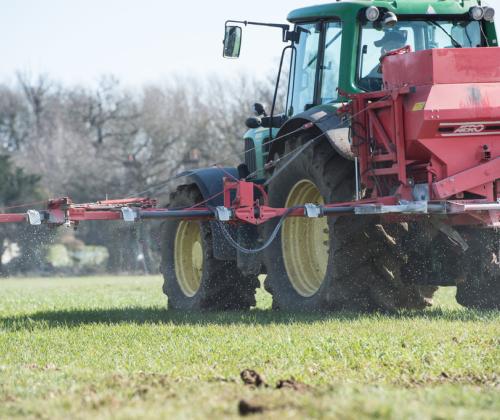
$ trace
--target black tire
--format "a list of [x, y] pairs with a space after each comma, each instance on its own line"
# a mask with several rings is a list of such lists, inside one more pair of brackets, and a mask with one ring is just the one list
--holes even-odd
[[370, 221], [369, 225], [365, 226], [364, 231], [367, 241], [358, 252], [368, 252], [371, 256], [367, 262], [358, 269], [355, 276], [358, 282], [365, 282], [373, 307], [383, 310], [393, 311], [403, 309], [419, 310], [433, 305], [432, 299], [437, 287], [432, 285], [419, 285], [426, 276], [422, 262], [426, 260], [424, 252], [431, 239], [429, 231], [435, 233], [425, 222], [381, 224], [379, 220]]
[[[184, 310], [245, 310], [255, 305], [255, 291], [259, 284], [257, 276], [244, 276], [237, 267], [235, 261], [225, 261], [217, 260], [213, 254], [212, 232], [210, 222], [167, 220], [162, 224], [161, 233], [161, 270], [164, 277], [163, 292], [167, 295], [169, 308]], [[202, 261], [200, 269], [199, 287], [188, 288], [189, 282], [183, 281], [184, 276], [176, 271], [175, 245], [178, 232], [181, 227], [191, 229], [199, 229], [199, 237], [201, 249]], [[170, 208], [180, 208], [189, 207], [204, 200], [195, 184], [179, 186], [176, 191], [171, 194]], [[196, 225], [186, 225], [191, 222]]]
[[[286, 263], [290, 258], [284, 256], [288, 236], [284, 231], [288, 219], [276, 239], [264, 253], [264, 261], [268, 274], [264, 286], [273, 296], [273, 308], [294, 311], [314, 311], [332, 309], [372, 310], [420, 309], [430, 305], [436, 287], [421, 287], [405, 281], [402, 277], [405, 265], [410, 263], [404, 248], [405, 240], [409, 235], [408, 224], [382, 225], [377, 217], [365, 216], [350, 216], [348, 217], [328, 218], [328, 253], [326, 271], [319, 288], [311, 295], [300, 292], [299, 281], [293, 281]], [[276, 166], [275, 173], [287, 165], [269, 184], [270, 206], [275, 207], [285, 207], [288, 199], [303, 180], [311, 181], [318, 189], [324, 202], [328, 203], [353, 200], [354, 191], [354, 164], [336, 153], [325, 139], [321, 139], [310, 146], [290, 163], [284, 158]], [[288, 141], [283, 153], [287, 154], [299, 147], [312, 137], [300, 137]], [[264, 228], [264, 236], [268, 237], [278, 221], [267, 222]], [[294, 240], [302, 243], [305, 255], [311, 247], [303, 237]], [[289, 268], [294, 262], [288, 262]], [[308, 254], [307, 258], [315, 257]]]
[[457, 280], [457, 289], [456, 298], [458, 303], [468, 308], [479, 309], [500, 309], [500, 266], [499, 255], [500, 233], [499, 231], [492, 229], [469, 228], [462, 234], [470, 247], [456, 262], [461, 269], [462, 275]]

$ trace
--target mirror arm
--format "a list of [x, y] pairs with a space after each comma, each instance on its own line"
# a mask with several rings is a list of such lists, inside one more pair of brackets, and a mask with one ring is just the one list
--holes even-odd
[[[290, 25], [286, 24], [269, 23], [248, 21], [226, 20], [225, 24], [226, 26], [231, 23], [241, 24], [246, 26], [250, 25], [261, 26], [273, 27], [282, 29], [282, 38], [283, 42], [287, 42], [291, 41], [296, 43], [299, 39], [300, 35], [300, 31], [290, 31]], [[298, 27], [301, 29], [303, 28]]]

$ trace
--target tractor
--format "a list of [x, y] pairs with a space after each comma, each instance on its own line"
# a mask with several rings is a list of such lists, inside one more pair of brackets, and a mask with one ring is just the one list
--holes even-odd
[[[154, 199], [143, 197], [76, 204], [66, 197], [48, 201], [47, 209], [0, 215], [0, 222], [75, 226], [85, 220], [122, 220], [127, 223], [160, 218], [161, 267], [169, 308], [184, 310], [245, 310], [255, 305], [255, 292], [265, 274], [264, 287], [272, 296], [274, 309], [305, 312], [334, 310], [377, 311], [419, 310], [430, 306], [438, 286], [455, 286], [457, 302], [468, 308], [494, 310], [500, 307], [500, 51], [494, 24], [494, 9], [477, 0], [350, 0], [291, 11], [287, 24], [238, 21], [226, 21], [223, 45], [224, 58], [239, 57], [244, 26], [268, 26], [278, 29], [284, 43], [270, 112], [260, 103], [246, 122], [248, 129], [242, 140], [243, 162], [236, 167], [215, 166], [190, 170], [176, 176], [185, 180], [171, 195], [167, 208], [158, 208]], [[287, 101], [283, 113], [275, 104]], [[278, 97], [286, 83], [286, 98]]]
[[[244, 140], [244, 162], [237, 168], [210, 168], [193, 171], [171, 196], [170, 208], [189, 208], [201, 202], [214, 208], [222, 205], [223, 181], [233, 178], [253, 181], [256, 202], [266, 196], [270, 208], [292, 208], [308, 204], [323, 205], [363, 200], [388, 204], [362, 214], [327, 217], [274, 217], [261, 224], [240, 224], [223, 228], [218, 220], [166, 220], [162, 229], [162, 273], [170, 307], [187, 310], [245, 309], [255, 304], [255, 292], [261, 273], [266, 275], [264, 286], [273, 296], [273, 308], [292, 311], [312, 311], [336, 309], [367, 310], [422, 309], [432, 304], [432, 297], [438, 286], [457, 286], [457, 301], [468, 308], [500, 308], [500, 276], [498, 254], [499, 236], [492, 224], [458, 214], [452, 223], [444, 212], [433, 214], [390, 214], [391, 198], [397, 197], [397, 202], [426, 202], [441, 197], [465, 204], [472, 200], [498, 201], [498, 163], [491, 165], [500, 155], [500, 56], [493, 19], [494, 10], [475, 0], [343, 1], [298, 9], [287, 15], [291, 25], [241, 21], [226, 21], [223, 56], [237, 59], [241, 50], [242, 26], [267, 25], [281, 30], [285, 45], [279, 68], [274, 99], [269, 116], [260, 103], [255, 106], [257, 116], [248, 118]], [[490, 165], [493, 174], [438, 195], [433, 187], [437, 181], [482, 165]], [[288, 83], [285, 113], [274, 115], [279, 83]], [[277, 237], [261, 252], [248, 252], [264, 244], [281, 222]], [[284, 63], [289, 65], [287, 81], [280, 77]], [[227, 239], [228, 233], [243, 247], [233, 247]]]

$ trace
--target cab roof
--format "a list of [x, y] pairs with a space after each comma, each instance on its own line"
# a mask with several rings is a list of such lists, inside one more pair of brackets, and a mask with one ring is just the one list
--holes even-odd
[[472, 6], [478, 5], [478, 0], [465, 0], [461, 1], [453, 0], [394, 0], [390, 1], [382, 0], [348, 0], [313, 6], [297, 9], [290, 12], [287, 18], [290, 22], [298, 22], [306, 20], [336, 17], [352, 16], [357, 14], [359, 10], [373, 5], [380, 8], [384, 8], [398, 15], [431, 15], [435, 14], [448, 15], [462, 15], [467, 13]]

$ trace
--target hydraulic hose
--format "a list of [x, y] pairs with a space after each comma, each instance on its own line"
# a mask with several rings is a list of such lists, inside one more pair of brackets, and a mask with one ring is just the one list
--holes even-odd
[[263, 245], [257, 248], [253, 249], [249, 249], [245, 248], [238, 243], [231, 235], [223, 222], [218, 221], [218, 224], [222, 231], [223, 235], [228, 242], [232, 246], [239, 251], [245, 254], [255, 254], [260, 252], [268, 248], [277, 236], [285, 220], [290, 214], [293, 211], [300, 208], [305, 208], [302, 206], [297, 206], [287, 209], [286, 211], [281, 217], [278, 223], [274, 229], [270, 236]]

